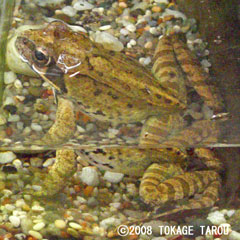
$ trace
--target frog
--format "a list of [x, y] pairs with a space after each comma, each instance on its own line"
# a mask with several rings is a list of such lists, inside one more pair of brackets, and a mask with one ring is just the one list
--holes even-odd
[[[73, 135], [76, 124], [72, 101], [77, 101], [80, 110], [94, 119], [114, 125], [123, 123], [144, 122], [139, 138], [139, 146], [135, 148], [115, 148], [79, 150], [78, 154], [92, 164], [104, 169], [121, 172], [128, 175], [142, 177], [138, 193], [145, 203], [154, 206], [161, 206], [170, 202], [186, 198], [190, 200], [178, 209], [196, 209], [213, 206], [217, 200], [221, 184], [221, 180], [218, 172], [222, 169], [222, 162], [207, 148], [199, 148], [194, 151], [207, 169], [188, 171], [189, 157], [184, 144], [208, 141], [216, 137], [215, 133], [214, 122], [203, 120], [199, 123], [188, 126], [183, 119], [183, 112], [187, 107], [186, 82], [194, 87], [208, 105], [219, 111], [222, 106], [221, 101], [213, 89], [206, 82], [208, 76], [201, 67], [197, 59], [176, 35], [162, 37], [159, 41], [154, 54], [152, 71], [148, 70], [137, 61], [121, 52], [116, 52], [106, 49], [100, 44], [93, 42], [86, 33], [73, 31], [68, 25], [61, 21], [53, 21], [42, 28], [25, 30], [17, 36], [15, 45], [22, 61], [28, 64], [33, 71], [46, 81], [58, 92], [67, 97], [59, 97], [56, 121], [43, 138], [43, 143], [61, 144], [67, 140]], [[56, 155], [56, 162], [49, 172], [44, 185], [44, 190], [39, 195], [53, 195], [60, 191], [66, 180], [75, 170], [75, 154], [73, 149], [58, 149]], [[199, 200], [192, 197], [197, 193], [203, 193]], [[159, 143], [163, 144], [164, 148], [152, 148]]]

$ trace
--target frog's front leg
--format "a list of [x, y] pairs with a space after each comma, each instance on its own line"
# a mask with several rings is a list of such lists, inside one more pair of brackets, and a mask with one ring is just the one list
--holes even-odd
[[173, 165], [165, 166], [154, 164], [149, 167], [145, 173], [141, 182], [139, 193], [145, 202], [154, 206], [161, 206], [164, 204], [186, 198], [192, 197], [197, 193], [201, 193], [202, 197], [199, 199], [195, 199], [193, 198], [176, 209], [172, 211], [166, 212], [161, 216], [166, 215], [176, 212], [189, 209], [199, 209], [213, 206], [218, 199], [220, 184], [220, 178], [217, 172], [211, 170], [207, 171], [202, 171], [188, 172], [184, 173], [177, 167]]
[[[62, 149], [56, 151], [56, 160], [54, 164], [49, 171], [43, 182], [42, 186], [42, 190], [38, 192], [34, 192], [33, 195], [41, 197], [42, 196], [49, 196], [53, 195], [57, 193], [64, 187], [65, 183], [69, 177], [73, 174], [76, 167], [75, 155], [74, 150], [68, 149]], [[60, 98], [58, 103], [58, 107], [56, 115], [56, 121], [44, 137], [40, 140], [40, 144], [45, 144], [53, 146], [66, 142], [74, 133], [76, 126], [74, 111], [72, 102], [66, 99]]]
[[38, 143], [42, 145], [43, 144], [54, 146], [64, 143], [70, 139], [73, 135], [76, 127], [76, 123], [75, 119], [74, 108], [73, 103], [69, 100], [63, 98], [59, 98], [58, 101], [58, 106], [56, 114], [56, 119], [53, 125], [52, 126], [44, 136]]
[[76, 169], [76, 157], [73, 149], [62, 149], [56, 151], [56, 160], [54, 164], [43, 181], [42, 187], [42, 191], [34, 192], [33, 195], [37, 197], [48, 197], [56, 194], [65, 186], [67, 181], [74, 173]]

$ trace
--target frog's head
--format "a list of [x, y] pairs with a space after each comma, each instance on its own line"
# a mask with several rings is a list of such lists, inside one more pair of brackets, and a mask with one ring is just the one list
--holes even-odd
[[[56, 89], [60, 92], [65, 92], [64, 81], [64, 74], [74, 74], [74, 70], [76, 73], [76, 67], [80, 66], [85, 59], [86, 58], [85, 53], [78, 45], [88, 44], [82, 41], [87, 37], [82, 34], [74, 32], [68, 25], [60, 21], [55, 21], [40, 29], [32, 29], [26, 30], [19, 34], [15, 41], [15, 45], [22, 61], [27, 63], [33, 71], [40, 75], [44, 80], [48, 82]], [[86, 47], [90, 49], [90, 45]]]

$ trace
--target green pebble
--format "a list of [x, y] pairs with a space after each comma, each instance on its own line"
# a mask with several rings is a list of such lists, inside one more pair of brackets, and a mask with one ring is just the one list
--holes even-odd
[[67, 231], [67, 233], [76, 238], [80, 237], [79, 236], [78, 230], [77, 232], [76, 230], [72, 228], [68, 228]]
[[40, 97], [42, 93], [41, 89], [38, 87], [32, 87], [32, 86], [28, 88], [28, 90], [29, 94], [35, 96], [36, 97]]

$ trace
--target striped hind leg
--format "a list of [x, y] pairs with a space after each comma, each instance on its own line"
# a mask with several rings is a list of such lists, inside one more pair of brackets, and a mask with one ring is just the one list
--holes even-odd
[[218, 198], [219, 191], [220, 185], [220, 178], [218, 174], [214, 171], [202, 171], [188, 172], [184, 173], [179, 171], [179, 167], [169, 173], [166, 171], [169, 169], [173, 170], [173, 166], [169, 167], [162, 166], [157, 164], [152, 164], [147, 170], [142, 179], [139, 192], [144, 201], [149, 204], [156, 206], [162, 206], [167, 203], [194, 196], [197, 193], [202, 193], [202, 197], [200, 199], [196, 199], [192, 198], [185, 204], [179, 207], [177, 211], [188, 209], [197, 209], [205, 207], [210, 207], [214, 205]]
[[206, 73], [200, 63], [196, 56], [191, 52], [187, 45], [180, 41], [177, 35], [171, 36], [173, 47], [173, 49], [176, 60], [179, 64], [184, 75], [188, 82], [188, 85], [192, 86], [203, 99], [207, 105], [213, 108], [217, 112], [222, 112], [224, 106], [220, 94], [217, 90], [216, 86], [214, 86], [209, 74]]
[[161, 85], [162, 86], [166, 88], [176, 97], [182, 102], [185, 104], [187, 103], [186, 84], [180, 67], [175, 56], [174, 50], [173, 47], [172, 38], [167, 36], [163, 36], [159, 41], [156, 49], [154, 54], [153, 61], [154, 63], [152, 68], [152, 72], [155, 77], [155, 78]]

